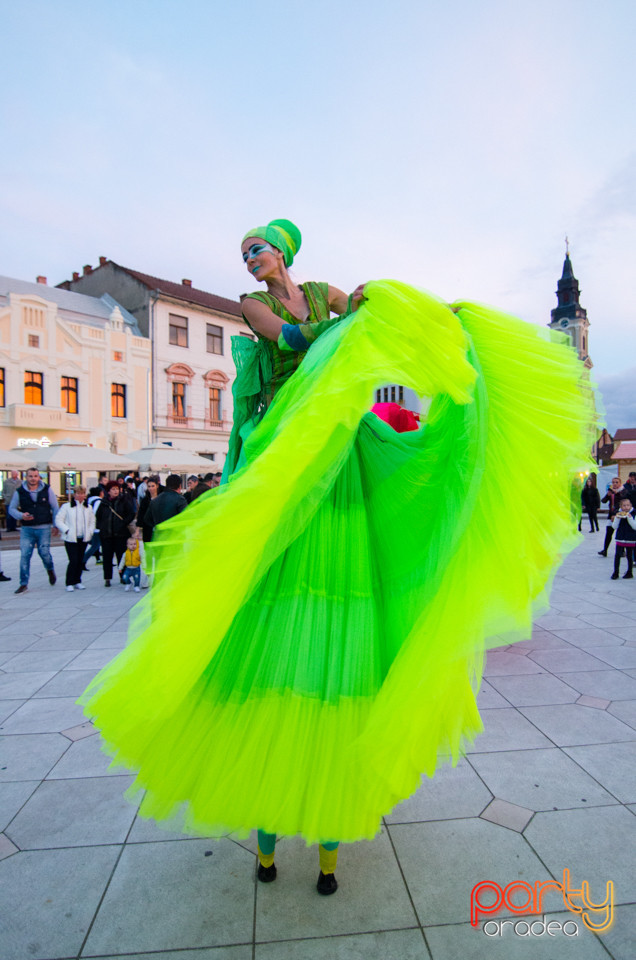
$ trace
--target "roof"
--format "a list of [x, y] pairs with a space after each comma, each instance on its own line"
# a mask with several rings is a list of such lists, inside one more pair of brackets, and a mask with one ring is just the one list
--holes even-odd
[[611, 459], [622, 460], [636, 460], [636, 441], [632, 442], [621, 442], [612, 455]]
[[115, 266], [124, 271], [152, 290], [157, 290], [166, 295], [174, 298], [203, 306], [238, 317], [242, 316], [241, 306], [239, 302], [204, 291], [193, 287], [188, 284], [172, 282], [125, 267], [112, 261], [108, 261]]
[[9, 294], [13, 293], [23, 296], [36, 296], [46, 301], [56, 303], [61, 317], [72, 322], [82, 322], [101, 327], [108, 323], [115, 308], [119, 309], [124, 322], [134, 336], [142, 336], [135, 318], [120, 304], [107, 294], [99, 298], [69, 291], [45, 284], [28, 282], [14, 278], [0, 276], [0, 307], [8, 304]]
[[621, 428], [616, 431], [613, 439], [616, 441], [636, 441], [636, 427], [634, 428]]

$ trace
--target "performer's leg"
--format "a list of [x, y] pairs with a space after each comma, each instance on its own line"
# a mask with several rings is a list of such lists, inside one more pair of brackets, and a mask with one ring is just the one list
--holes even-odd
[[259, 829], [258, 832], [258, 857], [259, 861], [258, 874], [258, 879], [262, 882], [271, 882], [276, 879], [276, 867], [274, 863], [276, 836], [275, 834], [269, 834]]
[[334, 875], [337, 863], [339, 841], [332, 842], [324, 842], [320, 844], [319, 849], [320, 872], [317, 884], [317, 891], [323, 895], [329, 895], [337, 891], [338, 885]]

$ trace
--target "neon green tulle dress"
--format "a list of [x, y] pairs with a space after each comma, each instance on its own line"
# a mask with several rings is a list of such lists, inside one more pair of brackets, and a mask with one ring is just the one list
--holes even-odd
[[[543, 604], [556, 566], [579, 539], [569, 510], [572, 476], [588, 458], [593, 438], [594, 411], [591, 389], [575, 353], [560, 335], [472, 303], [454, 304], [457, 314], [433, 296], [392, 280], [367, 284], [363, 305], [316, 340], [251, 432], [243, 432], [242, 463], [229, 482], [163, 525], [153, 550], [157, 571], [151, 592], [133, 610], [129, 646], [96, 676], [80, 700], [97, 725], [115, 762], [137, 772], [134, 789], [145, 789], [140, 813], [203, 835], [244, 834], [256, 826], [271, 834], [302, 835], [308, 842], [373, 838], [384, 814], [418, 787], [422, 772], [432, 776], [441, 759], [456, 758], [482, 727], [475, 702], [486, 648], [530, 636], [532, 617]], [[432, 400], [425, 423], [417, 431], [399, 434], [369, 411], [377, 387], [398, 382]]]

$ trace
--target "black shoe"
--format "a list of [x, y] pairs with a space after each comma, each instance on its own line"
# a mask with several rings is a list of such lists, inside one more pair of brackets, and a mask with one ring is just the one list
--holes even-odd
[[17, 594], [20, 594], [25, 592], [29, 589], [27, 585], [21, 585], [14, 591], [16, 595]]
[[4, 575], [4, 573], [0, 571], [0, 582], [7, 582], [11, 580], [11, 578]]
[[623, 579], [631, 579], [633, 578], [633, 574], [631, 570], [630, 569], [623, 577]]
[[322, 895], [326, 896], [335, 893], [338, 888], [338, 884], [334, 873], [324, 874], [321, 870], [319, 876], [316, 886], [318, 892]]
[[86, 565], [83, 565], [82, 571], [85, 572], [89, 572], [89, 571]]
[[615, 572], [612, 574], [610, 579], [615, 580], [616, 580], [619, 578], [619, 574]]
[[603, 550], [599, 551], [598, 550], [598, 554], [602, 556], [607, 557], [607, 552]]
[[264, 867], [259, 861], [257, 876], [259, 881], [266, 883], [269, 883], [275, 881], [277, 874], [277, 870], [275, 864], [272, 863], [269, 867]]
[[48, 572], [48, 576], [49, 582], [51, 585], [55, 585], [57, 580], [56, 574], [55, 574], [54, 570], [49, 570]]
[[107, 587], [111, 587], [111, 581], [109, 580], [105, 580], [104, 582], [104, 586]]

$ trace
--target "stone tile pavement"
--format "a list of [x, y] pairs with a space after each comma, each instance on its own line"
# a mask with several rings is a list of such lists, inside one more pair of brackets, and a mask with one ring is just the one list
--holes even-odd
[[[14, 578], [0, 587], [0, 960], [58, 960], [76, 958], [175, 960], [484, 960], [634, 959], [636, 950], [636, 581], [610, 581], [611, 561], [597, 556], [602, 534], [586, 534], [581, 546], [567, 559], [556, 577], [550, 611], [538, 619], [532, 639], [489, 654], [479, 701], [486, 729], [455, 769], [446, 767], [389, 815], [377, 839], [342, 848], [337, 874], [341, 889], [331, 898], [316, 894], [317, 854], [296, 839], [282, 839], [277, 852], [278, 881], [268, 886], [255, 882], [255, 842], [184, 837], [137, 818], [136, 807], [122, 798], [131, 776], [109, 770], [94, 730], [74, 702], [93, 674], [125, 645], [128, 610], [138, 597], [117, 587], [103, 590], [100, 567], [85, 575], [87, 591], [68, 594], [61, 581], [51, 589], [35, 555], [30, 592], [16, 597], [18, 552], [3, 553], [5, 572]], [[590, 932], [554, 888], [545, 891], [541, 914], [552, 927], [504, 924], [510, 910], [484, 917], [477, 929], [470, 924], [470, 891], [478, 882], [561, 881], [567, 867], [573, 889], [588, 881], [591, 900], [603, 901], [608, 880], [614, 882], [614, 922], [601, 936]], [[64, 551], [54, 547], [58, 575], [64, 571]], [[520, 906], [529, 894], [518, 888], [510, 902]]]

